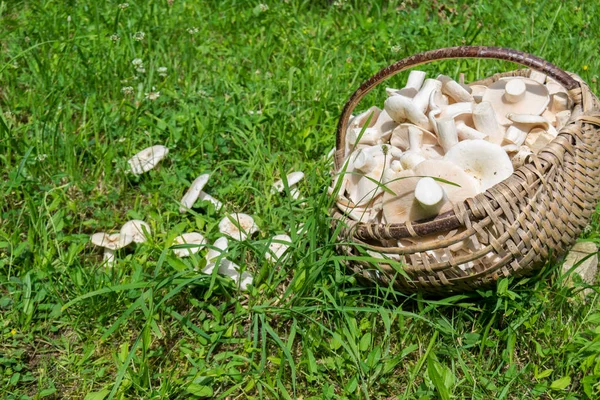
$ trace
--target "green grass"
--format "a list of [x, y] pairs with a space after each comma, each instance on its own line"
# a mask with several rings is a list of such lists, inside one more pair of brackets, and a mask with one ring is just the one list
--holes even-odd
[[[576, 295], [585, 286], [564, 287], [555, 261], [530, 280], [502, 280], [496, 289], [436, 300], [404, 295], [389, 288], [366, 286], [345, 270], [329, 229], [325, 191], [329, 169], [324, 157], [334, 144], [335, 125], [345, 101], [360, 83], [391, 62], [428, 49], [464, 44], [502, 45], [530, 52], [578, 74], [597, 92], [599, 7], [592, 2], [567, 1], [383, 2], [272, 1], [264, 12], [255, 1], [130, 1], [127, 9], [118, 8], [119, 1], [8, 1], [0, 2], [0, 397], [4, 399], [144, 399], [205, 397], [226, 398], [394, 398], [553, 399], [598, 398], [600, 389], [600, 314], [597, 285], [586, 302]], [[239, 293], [229, 279], [196, 273], [204, 258], [176, 259], [167, 243], [182, 232], [199, 230], [212, 242], [219, 236], [217, 225], [224, 214], [205, 204], [182, 216], [177, 202], [196, 175], [212, 172], [206, 191], [225, 203], [225, 211], [253, 214], [261, 232], [251, 240], [233, 245], [227, 256], [255, 275], [255, 286], [247, 293]], [[104, 269], [101, 252], [88, 243], [90, 233], [117, 229], [130, 218], [140, 218], [152, 225], [152, 240], [119, 253], [116, 268]], [[515, 67], [498, 61], [453, 60], [422, 67], [428, 72], [463, 73], [469, 81]], [[169, 157], [156, 169], [137, 178], [125, 173], [127, 158], [154, 143], [170, 147]], [[291, 170], [304, 170], [307, 176], [300, 186], [305, 202], [269, 193], [272, 182]], [[289, 233], [294, 241], [287, 260], [273, 267], [264, 259], [264, 248], [276, 233]], [[362, 108], [382, 103], [384, 88], [365, 98]], [[600, 244], [597, 215], [584, 236]], [[141, 58], [146, 73], [137, 72], [132, 60]], [[151, 91], [161, 92], [155, 102], [144, 97]], [[388, 85], [400, 86], [404, 77], [398, 75]], [[299, 223], [305, 223], [305, 234], [296, 234]], [[167, 77], [159, 76], [158, 67], [167, 67]]]

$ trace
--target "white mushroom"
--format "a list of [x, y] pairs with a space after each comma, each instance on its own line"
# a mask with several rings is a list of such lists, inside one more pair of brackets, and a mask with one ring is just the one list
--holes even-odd
[[176, 237], [173, 242], [174, 245], [190, 245], [188, 246], [182, 246], [182, 248], [177, 248], [173, 249], [174, 254], [178, 257], [187, 257], [198, 252], [202, 246], [206, 243], [206, 241], [203, 235], [197, 232], [189, 232]]
[[[286, 178], [288, 186], [290, 189], [290, 193], [294, 196], [294, 190], [295, 188], [297, 193], [296, 185], [304, 178], [304, 173], [300, 171], [296, 171], [298, 172], [293, 172], [287, 175]], [[273, 184], [272, 189], [273, 192], [278, 192], [280, 193], [284, 191], [285, 187], [282, 179], [280, 179]]]
[[400, 95], [396, 95], [386, 98], [384, 108], [388, 114], [395, 122], [400, 123], [408, 121], [425, 129], [430, 129], [430, 124], [426, 115], [413, 103], [413, 99]]
[[382, 111], [377, 108], [378, 112], [374, 113], [369, 126], [365, 128], [361, 126], [348, 129], [346, 139], [352, 146], [360, 144], [369, 145], [375, 145], [385, 143], [387, 142], [394, 128], [398, 125], [388, 114], [385, 110]]
[[412, 70], [409, 74], [405, 87], [399, 90], [397, 89], [386, 88], [387, 96], [400, 95], [412, 98], [417, 94], [423, 83], [425, 79], [426, 73], [422, 71], [416, 70]]
[[445, 75], [440, 75], [436, 78], [441, 81], [443, 85], [442, 84], [441, 92], [454, 100], [454, 102], [473, 102], [474, 100], [472, 94], [457, 82], [449, 77]]
[[247, 290], [249, 285], [253, 284], [253, 277], [247, 272], [239, 273], [240, 266], [231, 261], [227, 259], [223, 259], [219, 265], [218, 270], [219, 274], [232, 278], [238, 286], [240, 290], [245, 291]]
[[121, 233], [109, 234], [105, 233], [96, 233], [91, 236], [90, 241], [95, 245], [104, 248], [104, 254], [103, 258], [105, 262], [108, 266], [114, 265], [115, 259], [115, 252], [120, 249], [130, 244], [133, 240], [133, 236], [123, 235], [119, 234]]
[[283, 255], [292, 243], [291, 237], [285, 234], [276, 235], [272, 238], [268, 249], [265, 255], [265, 257], [269, 262], [274, 263], [281, 259]]
[[437, 119], [438, 139], [439, 143], [446, 153], [452, 146], [458, 143], [458, 134], [454, 120], [450, 118]]
[[205, 268], [201, 271], [207, 274], [211, 274], [214, 268], [219, 262], [219, 258], [225, 251], [228, 247], [228, 239], [225, 237], [219, 237], [213, 244], [211, 248], [210, 246], [206, 256], [207, 264]]
[[360, 206], [377, 196], [382, 190], [379, 183], [382, 179], [384, 169], [389, 165], [392, 159], [392, 155], [386, 155], [387, 149], [385, 152], [382, 145], [363, 148], [351, 159], [352, 168], [348, 168], [347, 173], [349, 173], [346, 183], [346, 189], [348, 193], [348, 198], [356, 205]]
[[431, 216], [437, 215], [447, 199], [443, 189], [432, 177], [423, 177], [416, 184], [414, 195], [416, 199], [425, 213]]
[[132, 220], [125, 223], [120, 230], [120, 234], [124, 236], [130, 236], [135, 243], [144, 243], [147, 239], [146, 235], [151, 235], [151, 229], [149, 225], [143, 221], [139, 220]]
[[444, 160], [449, 161], [457, 165], [470, 175], [480, 182], [480, 187], [481, 191], [485, 191], [496, 184], [510, 177], [514, 170], [511, 162], [507, 154], [499, 145], [483, 140], [465, 140], [460, 142], [449, 150], [444, 156]]
[[222, 219], [219, 224], [219, 228], [220, 232], [236, 240], [243, 241], [249, 236], [258, 231], [258, 228], [251, 216], [243, 213], [234, 213], [227, 216]]
[[390, 141], [392, 145], [406, 151], [400, 155], [399, 159], [404, 169], [409, 169], [426, 159], [437, 159], [442, 158], [443, 150], [438, 144], [438, 139], [431, 132], [412, 124], [401, 124], [393, 133]]
[[487, 140], [494, 144], [501, 145], [504, 136], [504, 133], [497, 120], [497, 117], [492, 104], [486, 101], [482, 101], [473, 108], [473, 121], [476, 129], [487, 136]]
[[139, 175], [152, 169], [167, 155], [169, 151], [167, 147], [160, 145], [156, 145], [145, 149], [136, 154], [130, 159], [128, 161], [131, 171], [135, 175]]
[[202, 191], [210, 177], [210, 174], [202, 174], [195, 179], [192, 183], [190, 187], [183, 197], [181, 201], [181, 205], [179, 209], [180, 213], [184, 213], [192, 208], [198, 199], [203, 200], [209, 201], [215, 205], [215, 208], [219, 209], [222, 207], [222, 203], [213, 197]]
[[536, 115], [542, 114], [548, 104], [550, 99], [548, 89], [542, 84], [532, 79], [521, 77], [512, 77], [508, 78], [502, 78], [490, 85], [486, 90], [481, 100], [490, 103], [494, 110], [499, 124], [507, 126], [510, 122], [505, 116], [510, 113], [520, 113]]

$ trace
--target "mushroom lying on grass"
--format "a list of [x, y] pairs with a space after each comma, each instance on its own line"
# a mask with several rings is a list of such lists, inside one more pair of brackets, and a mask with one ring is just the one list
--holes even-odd
[[174, 254], [179, 257], [187, 257], [198, 252], [202, 246], [206, 243], [206, 241], [203, 235], [197, 232], [189, 232], [176, 237], [172, 243], [177, 247], [173, 249]]
[[[298, 190], [296, 186], [304, 177], [304, 173], [300, 171], [296, 171], [291, 173], [286, 176], [286, 180], [289, 188], [290, 189], [290, 193], [294, 199], [298, 199], [300, 195]], [[282, 193], [285, 189], [284, 183], [282, 178], [274, 183], [272, 187], [272, 191]]]
[[291, 237], [285, 234], [275, 235], [271, 240], [271, 242], [265, 255], [265, 257], [270, 263], [275, 263], [281, 259], [284, 254], [291, 244]]
[[156, 145], [145, 149], [136, 154], [130, 159], [128, 161], [131, 171], [135, 175], [140, 175], [152, 169], [168, 154], [169, 150], [167, 147], [160, 145]]
[[190, 187], [183, 197], [181, 201], [181, 205], [179, 209], [180, 213], [184, 213], [191, 209], [198, 199], [209, 201], [215, 205], [215, 208], [220, 209], [223, 204], [219, 201], [213, 197], [202, 191], [207, 182], [210, 177], [210, 174], [202, 174], [193, 181]]
[[224, 234], [238, 241], [243, 241], [247, 239], [247, 237], [258, 231], [258, 228], [251, 216], [243, 213], [233, 213], [223, 218], [219, 224], [219, 231]]

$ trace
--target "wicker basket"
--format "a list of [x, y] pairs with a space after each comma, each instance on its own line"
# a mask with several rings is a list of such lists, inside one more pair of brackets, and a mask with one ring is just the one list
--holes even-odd
[[[600, 198], [600, 136], [597, 128], [600, 124], [599, 102], [586, 83], [579, 78], [536, 56], [510, 49], [474, 46], [447, 48], [422, 53], [403, 59], [380, 71], [360, 86], [351, 96], [344, 108], [338, 124], [335, 159], [335, 171], [339, 172], [344, 160], [345, 137], [349, 118], [356, 105], [367, 93], [384, 80], [411, 67], [437, 60], [455, 58], [489, 58], [514, 62], [543, 73], [556, 80], [567, 89], [573, 102], [572, 117], [554, 140], [514, 172], [509, 178], [486, 191], [459, 204], [454, 205], [453, 210], [432, 219], [403, 224], [379, 224], [357, 223], [336, 210], [332, 210], [334, 227], [338, 233], [337, 251], [346, 256], [348, 266], [359, 275], [385, 286], [391, 285], [404, 293], [419, 292], [434, 294], [448, 294], [468, 291], [494, 284], [500, 277], [527, 275], [541, 267], [550, 255], [560, 257], [569, 249], [588, 222]], [[462, 241], [476, 239], [482, 246], [480, 250], [465, 255], [453, 256], [447, 248]], [[502, 77], [511, 76], [529, 76], [531, 69], [523, 69], [495, 75], [477, 83], [488, 85]], [[414, 245], [398, 247], [398, 240], [413, 237], [429, 239]], [[442, 251], [448, 261], [438, 262], [430, 250]]]

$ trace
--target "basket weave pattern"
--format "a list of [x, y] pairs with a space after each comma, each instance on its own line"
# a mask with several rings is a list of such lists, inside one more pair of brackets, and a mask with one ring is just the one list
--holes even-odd
[[[338, 127], [335, 166], [337, 173], [343, 165], [346, 127], [349, 116], [362, 97], [385, 79], [412, 66], [439, 59], [473, 57], [492, 58], [516, 62], [547, 74], [568, 89], [573, 105], [571, 118], [555, 139], [508, 178], [485, 192], [454, 206], [452, 210], [431, 220], [400, 224], [371, 224], [354, 222], [337, 210], [332, 211], [335, 228], [340, 224], [337, 251], [348, 256], [348, 265], [359, 275], [387, 286], [391, 284], [401, 291], [446, 294], [468, 291], [492, 284], [501, 277], [528, 275], [541, 267], [551, 254], [559, 258], [569, 249], [588, 222], [600, 198], [600, 136], [598, 130], [600, 115], [598, 100], [582, 80], [537, 57], [513, 50], [489, 47], [459, 47], [432, 51], [412, 56], [384, 69], [362, 85], [351, 97], [343, 111]], [[452, 254], [447, 248], [474, 240], [481, 245], [479, 250], [457, 256]], [[492, 76], [476, 83], [488, 85], [502, 77], [513, 76], [528, 76], [531, 70], [523, 69]], [[411, 246], [398, 247], [397, 240], [411, 237], [424, 239]], [[381, 262], [365, 261], [356, 256], [365, 255], [366, 249], [372, 257], [382, 258]], [[444, 252], [447, 261], [439, 262], [431, 255], [432, 250]]]

